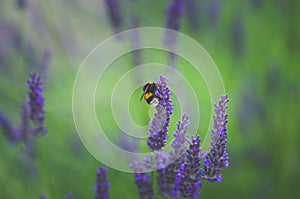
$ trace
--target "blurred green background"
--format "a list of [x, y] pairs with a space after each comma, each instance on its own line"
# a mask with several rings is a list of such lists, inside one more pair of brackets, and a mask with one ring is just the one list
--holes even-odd
[[[183, 15], [181, 31], [199, 42], [209, 53], [221, 72], [230, 101], [228, 130], [229, 134], [228, 148], [230, 159], [230, 168], [224, 170], [224, 181], [220, 184], [211, 184], [201, 193], [203, 198], [297, 198], [300, 194], [299, 145], [300, 91], [298, 61], [300, 53], [300, 2], [296, 0], [241, 0], [186, 0], [185, 11]], [[81, 1], [77, 0], [51, 1], [23, 0], [0, 0], [0, 111], [8, 117], [16, 127], [21, 123], [20, 115], [22, 104], [27, 96], [26, 82], [30, 71], [41, 73], [46, 82], [44, 89], [46, 116], [47, 135], [41, 139], [36, 139], [35, 157], [31, 160], [23, 153], [24, 145], [9, 143], [1, 132], [0, 137], [0, 199], [37, 198], [44, 192], [49, 198], [61, 198], [72, 190], [74, 198], [93, 198], [96, 178], [96, 168], [101, 165], [83, 146], [76, 132], [72, 116], [72, 90], [77, 70], [85, 57], [91, 49], [114, 33], [109, 23], [103, 1], [99, 0]], [[125, 30], [130, 28], [130, 17], [135, 14], [139, 19], [139, 27], [164, 27], [168, 1], [146, 0], [136, 2], [127, 0], [120, 3]], [[110, 194], [111, 198], [138, 198], [133, 175], [110, 169], [108, 175], [111, 185]], [[144, 103], [129, 106], [137, 123], [146, 125], [150, 119], [147, 112], [149, 107]], [[143, 62], [167, 63], [167, 54], [160, 51], [148, 51], [141, 54]], [[120, 132], [112, 118], [108, 116], [105, 121], [113, 139], [117, 140]], [[203, 114], [208, 114], [211, 105], [208, 101], [207, 93], [196, 93], [202, 107]], [[131, 55], [125, 55], [121, 60], [129, 69], [133, 65]], [[103, 95], [110, 93], [112, 79], [105, 80], [108, 85]], [[210, 120], [204, 118], [199, 129], [201, 135], [204, 127]], [[178, 112], [172, 119], [172, 131], [179, 117]], [[186, 70], [193, 84], [193, 71]], [[132, 98], [140, 98], [140, 91], [135, 91]], [[179, 67], [184, 68], [186, 64], [179, 60]], [[115, 69], [115, 79], [122, 75]]]

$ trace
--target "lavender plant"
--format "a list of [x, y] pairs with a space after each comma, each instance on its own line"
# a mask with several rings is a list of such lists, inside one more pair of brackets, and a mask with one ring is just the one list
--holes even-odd
[[[131, 163], [131, 167], [135, 173], [135, 181], [141, 198], [154, 198], [153, 184], [155, 179], [153, 173], [142, 173], [143, 168], [149, 169], [158, 168], [156, 181], [158, 185], [158, 193], [165, 198], [187, 198], [196, 199], [200, 197], [200, 192], [203, 181], [214, 182], [222, 182], [221, 169], [229, 166], [228, 154], [226, 150], [227, 140], [227, 130], [228, 116], [226, 112], [228, 100], [226, 95], [222, 96], [217, 104], [214, 104], [215, 111], [214, 122], [214, 128], [212, 131], [212, 140], [209, 152], [202, 152], [200, 145], [200, 136], [188, 138], [187, 134], [189, 125], [189, 119], [187, 114], [183, 114], [181, 120], [177, 124], [177, 129], [174, 133], [174, 139], [171, 145], [173, 149], [168, 153], [163, 151], [167, 137], [168, 129], [170, 118], [167, 113], [172, 113], [173, 106], [168, 94], [169, 90], [167, 84], [167, 78], [161, 75], [158, 82], [158, 88], [157, 95], [162, 99], [152, 120], [149, 124], [148, 138], [147, 143], [150, 150], [156, 152], [145, 156], [144, 163], [138, 162]], [[161, 146], [159, 147], [149, 147], [149, 143], [153, 146]], [[163, 90], [168, 91], [164, 94]], [[165, 99], [163, 96], [167, 96]]]

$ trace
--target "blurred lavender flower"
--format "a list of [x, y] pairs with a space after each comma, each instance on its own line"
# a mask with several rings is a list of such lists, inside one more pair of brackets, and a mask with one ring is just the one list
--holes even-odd
[[187, 16], [188, 20], [188, 21], [190, 25], [193, 29], [194, 30], [198, 30], [200, 27], [200, 23], [199, 18], [200, 20], [200, 13], [202, 11], [198, 9], [198, 2], [194, 0], [188, 0], [186, 1], [185, 2], [185, 12]]
[[24, 9], [28, 2], [28, 0], [16, 0], [17, 6], [22, 9]]
[[250, 3], [257, 8], [260, 8], [262, 5], [263, 1], [261, 0], [250, 0]]
[[104, 0], [104, 2], [106, 5], [107, 14], [109, 19], [111, 23], [111, 25], [114, 29], [116, 33], [120, 32], [122, 30], [123, 22], [121, 16], [119, 4], [117, 0]]
[[[168, 29], [172, 29], [170, 30], [166, 30], [165, 34], [164, 35], [164, 44], [168, 49], [169, 50], [174, 52], [177, 48], [177, 41], [178, 37], [177, 32], [171, 31], [172, 30], [179, 31], [181, 23], [181, 20], [184, 9], [184, 1], [182, 0], [172, 0], [169, 4], [168, 6], [166, 19], [165, 26]], [[176, 63], [177, 59], [177, 58], [176, 54], [170, 52], [169, 57], [169, 65], [174, 67]]]
[[128, 137], [130, 136], [124, 134], [123, 132], [119, 137], [119, 147], [123, 149], [124, 150], [131, 152], [137, 152], [138, 144], [138, 140], [132, 137]]
[[106, 167], [102, 167], [97, 169], [97, 177], [96, 184], [94, 188], [96, 193], [95, 199], [108, 199], [109, 197], [109, 193], [108, 193], [110, 186], [110, 182], [107, 181], [107, 173], [108, 169]]
[[192, 137], [191, 139], [191, 143], [188, 150], [186, 152], [185, 157], [185, 161], [181, 164], [175, 180], [175, 188], [171, 191], [171, 196], [176, 196], [181, 195], [179, 196], [195, 199], [199, 198], [199, 192], [202, 186], [202, 184], [200, 180], [201, 178], [202, 169], [200, 167], [200, 160], [203, 156], [200, 146], [200, 137], [198, 136], [196, 137]]
[[151, 184], [151, 179], [149, 174], [145, 173], [135, 173], [135, 182], [138, 188], [139, 193], [140, 197], [140, 199], [152, 199], [153, 197], [153, 190]]
[[184, 10], [184, 1], [182, 0], [173, 0], [169, 3], [167, 11], [166, 24], [166, 28], [178, 31], [180, 29], [181, 21], [181, 17]]
[[214, 117], [214, 128], [212, 131], [212, 140], [211, 144], [210, 151], [206, 156], [204, 162], [203, 160], [204, 169], [201, 177], [211, 182], [222, 182], [221, 168], [229, 166], [228, 153], [226, 152], [227, 136], [227, 125], [228, 121], [227, 119], [228, 115], [225, 110], [228, 108], [227, 103], [230, 101], [227, 99], [227, 95], [223, 95], [220, 99], [218, 104], [215, 104], [215, 111], [216, 115]]
[[232, 27], [233, 44], [233, 48], [235, 56], [240, 57], [244, 54], [245, 33], [244, 26], [242, 21], [242, 17], [237, 15], [233, 22]]
[[19, 128], [18, 135], [18, 140], [21, 141], [26, 142], [29, 138], [30, 134], [29, 133], [30, 129], [29, 128], [29, 106], [27, 101], [26, 100], [23, 104], [21, 112], [21, 124]]
[[41, 194], [40, 197], [40, 199], [47, 199], [47, 196], [45, 194]]
[[[134, 49], [136, 49], [140, 47], [140, 39], [138, 29], [135, 28], [137, 28], [138, 20], [136, 17], [133, 17], [131, 20], [132, 25], [131, 28], [135, 30], [132, 31], [131, 37], [132, 47]], [[134, 50], [133, 52], [132, 50], [133, 56], [133, 62], [134, 66], [137, 66], [141, 64], [141, 61], [140, 50]]]
[[2, 129], [4, 136], [8, 138], [7, 139], [11, 142], [15, 142], [16, 141], [16, 137], [15, 136], [13, 127], [9, 119], [1, 112], [0, 113], [0, 126]]
[[209, 23], [212, 29], [213, 29], [217, 28], [220, 14], [221, 8], [221, 2], [218, 0], [214, 0], [210, 2], [209, 9], [208, 8], [209, 14], [208, 12], [209, 16], [209, 21], [210, 21]]
[[43, 51], [43, 54], [39, 64], [39, 70], [44, 83], [45, 84], [47, 82], [48, 78], [48, 69], [50, 62], [50, 61], [52, 57], [52, 51], [49, 49], [47, 49]]
[[170, 124], [170, 114], [171, 116], [173, 110], [173, 106], [170, 98], [171, 96], [171, 92], [167, 86], [167, 82], [168, 80], [166, 76], [160, 75], [160, 76], [157, 83], [158, 84], [158, 88], [155, 94], [161, 99], [159, 103], [156, 107], [156, 113], [154, 114], [154, 118], [149, 122], [150, 127], [148, 131], [148, 135], [147, 144], [148, 146], [152, 151], [159, 150], [166, 145], [166, 141], [168, 138], [168, 128]]
[[73, 199], [73, 196], [71, 191], [66, 195], [65, 195], [64, 199]]
[[35, 73], [32, 72], [28, 81], [27, 82], [27, 87], [31, 90], [28, 94], [29, 98], [30, 114], [30, 118], [35, 125], [37, 127], [33, 129], [33, 135], [38, 136], [43, 136], [47, 131], [46, 127], [44, 127], [44, 121], [45, 115], [44, 117], [45, 112], [44, 107], [44, 99], [42, 95], [43, 89], [42, 91], [42, 86], [43, 84], [40, 76]]
[[[139, 27], [139, 22], [140, 16], [139, 12], [140, 8], [139, 6], [140, 2], [136, 0], [128, 0], [128, 3], [131, 4], [130, 15], [130, 28], [134, 30], [132, 30], [131, 39], [132, 48], [135, 49], [139, 48], [140, 46], [140, 41], [139, 32], [137, 28]], [[134, 50], [133, 52], [132, 50], [133, 56], [133, 66], [137, 66], [141, 64], [141, 59], [140, 50]]]

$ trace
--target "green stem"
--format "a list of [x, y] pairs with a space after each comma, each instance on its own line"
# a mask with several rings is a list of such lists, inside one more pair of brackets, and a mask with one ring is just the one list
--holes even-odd
[[50, 172], [47, 156], [44, 150], [44, 147], [42, 146], [40, 146], [40, 142], [39, 141], [37, 142], [39, 146], [38, 148], [40, 153], [40, 155], [42, 167], [46, 174], [46, 177], [48, 180], [49, 185], [50, 189], [51, 197], [48, 198], [55, 198], [55, 192], [53, 179]]

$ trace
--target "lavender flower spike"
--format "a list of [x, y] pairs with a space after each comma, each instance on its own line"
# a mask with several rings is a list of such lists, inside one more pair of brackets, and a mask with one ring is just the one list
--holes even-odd
[[170, 98], [171, 96], [171, 92], [167, 86], [167, 82], [168, 80], [166, 76], [160, 75], [160, 76], [157, 83], [158, 84], [158, 88], [155, 94], [160, 100], [159, 104], [156, 107], [156, 113], [154, 114], [154, 118], [149, 122], [150, 127], [148, 131], [148, 137], [147, 144], [148, 146], [152, 151], [159, 150], [166, 145], [166, 141], [168, 138], [168, 128], [170, 124], [170, 114], [171, 116], [173, 110], [173, 106]]
[[216, 115], [214, 117], [214, 128], [212, 131], [212, 140], [211, 144], [210, 151], [206, 156], [203, 162], [204, 168], [202, 177], [210, 182], [222, 182], [221, 168], [229, 166], [228, 153], [226, 152], [227, 136], [227, 122], [228, 124], [226, 109], [228, 108], [227, 103], [230, 101], [227, 99], [227, 95], [223, 95], [220, 99], [218, 104], [215, 104], [215, 111]]
[[174, 133], [174, 138], [175, 138], [171, 145], [173, 149], [174, 150], [170, 152], [170, 156], [172, 160], [174, 160], [181, 156], [185, 151], [186, 149], [185, 142], [186, 144], [186, 139], [188, 128], [190, 124], [188, 115], [184, 113], [182, 116], [182, 122], [178, 121], [177, 125], [177, 129]]
[[42, 86], [43, 84], [40, 76], [35, 73], [32, 72], [28, 81], [27, 82], [27, 86], [30, 90], [28, 94], [29, 98], [30, 114], [30, 118], [35, 125], [36, 127], [33, 131], [33, 135], [38, 136], [42, 136], [46, 134], [47, 130], [44, 126], [44, 121], [45, 115], [44, 117], [45, 112], [44, 107], [44, 99], [42, 95], [43, 89], [42, 91]]
[[115, 30], [115, 32], [120, 32], [122, 28], [123, 22], [121, 17], [119, 5], [117, 0], [104, 0], [104, 3], [105, 1], [108, 16], [111, 23], [111, 25]]
[[110, 187], [110, 182], [107, 181], [107, 173], [108, 169], [106, 167], [102, 167], [97, 169], [97, 178], [95, 188], [94, 186], [96, 194], [95, 199], [109, 199], [109, 195], [108, 191]]
[[191, 139], [191, 143], [188, 150], [186, 150], [185, 161], [185, 162], [180, 165], [179, 171], [176, 176], [175, 183], [175, 188], [172, 192], [171, 196], [176, 196], [180, 195], [181, 197], [194, 199], [198, 199], [199, 197], [199, 192], [202, 185], [201, 181], [200, 181], [202, 170], [200, 167], [200, 159], [202, 158], [202, 154], [200, 146], [200, 138], [198, 135], [196, 138], [192, 137]]

